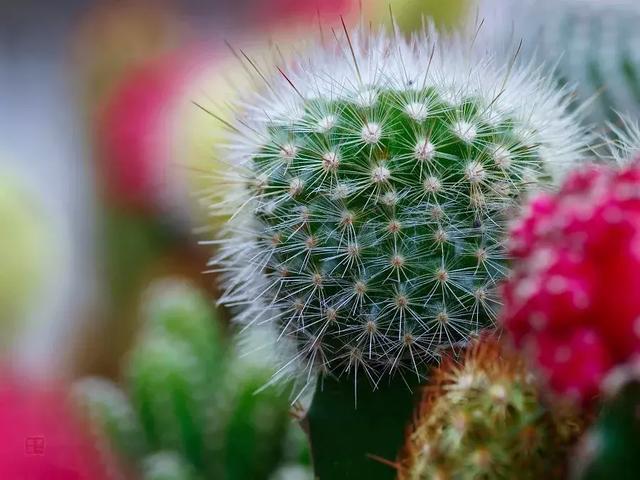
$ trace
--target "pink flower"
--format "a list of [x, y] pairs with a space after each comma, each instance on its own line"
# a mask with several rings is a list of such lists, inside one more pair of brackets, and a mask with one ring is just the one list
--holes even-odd
[[196, 67], [195, 55], [188, 51], [180, 51], [173, 55], [164, 56], [133, 69], [114, 87], [97, 119], [97, 135], [100, 163], [99, 172], [104, 178], [107, 197], [112, 202], [125, 207], [148, 211], [156, 209], [170, 196], [171, 183], [178, 170], [171, 157], [175, 133], [176, 111], [189, 76]]
[[603, 378], [614, 366], [628, 361], [640, 351], [640, 162], [620, 172], [595, 166], [571, 175], [556, 196], [542, 195], [532, 201], [526, 213], [512, 228], [510, 241], [514, 272], [503, 288], [504, 300], [502, 323], [518, 345], [528, 351], [541, 368], [553, 389], [560, 393], [576, 396], [585, 402], [598, 393]]
[[317, 30], [317, 21], [339, 24], [339, 16], [350, 17], [359, 12], [359, 0], [271, 0], [267, 1], [261, 0], [256, 0], [251, 2], [249, 15], [257, 22], [261, 22], [268, 29], [274, 26], [288, 26], [292, 21], [307, 25], [312, 25], [312, 28]]
[[17, 379], [0, 374], [0, 440], [2, 444], [0, 448], [0, 479], [101, 480], [108, 478], [107, 471], [84, 426], [74, 415], [66, 401], [66, 397], [60, 390], [41, 386], [36, 387]]

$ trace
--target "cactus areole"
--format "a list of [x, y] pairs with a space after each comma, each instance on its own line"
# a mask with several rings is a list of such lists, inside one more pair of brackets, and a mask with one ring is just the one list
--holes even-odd
[[493, 324], [497, 302], [493, 289], [506, 272], [503, 236], [507, 214], [529, 187], [551, 179], [575, 158], [581, 133], [573, 117], [567, 114], [565, 96], [533, 72], [515, 70], [473, 53], [466, 39], [439, 41], [431, 30], [409, 40], [364, 29], [329, 40], [276, 68], [272, 77], [252, 59], [249, 64], [264, 81], [264, 89], [246, 97], [233, 123], [227, 158], [231, 169], [220, 185], [235, 185], [213, 209], [232, 215], [215, 262], [225, 271], [226, 289], [222, 302], [238, 308], [237, 320], [244, 323], [273, 323], [284, 338], [293, 339], [296, 349], [287, 362], [309, 372], [363, 372], [372, 379], [405, 367], [420, 373], [419, 365], [437, 357], [441, 348], [464, 342], [478, 330]]

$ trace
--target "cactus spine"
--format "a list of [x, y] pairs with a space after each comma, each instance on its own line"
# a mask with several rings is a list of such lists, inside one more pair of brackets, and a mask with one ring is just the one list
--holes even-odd
[[441, 348], [464, 342], [479, 329], [493, 325], [497, 303], [494, 293], [496, 282], [505, 275], [505, 255], [502, 242], [507, 214], [529, 187], [547, 183], [576, 158], [581, 133], [573, 117], [567, 114], [565, 96], [529, 70], [514, 70], [471, 52], [466, 40], [439, 42], [432, 30], [408, 40], [362, 29], [309, 52], [277, 67], [280, 73], [271, 78], [252, 60], [248, 61], [267, 82], [264, 90], [248, 96], [233, 125], [227, 160], [234, 170], [222, 181], [238, 185], [217, 207], [234, 213], [215, 261], [226, 273], [227, 290], [222, 302], [241, 308], [236, 319], [250, 324], [271, 323], [297, 347], [286, 363], [300, 365], [305, 372], [364, 374], [374, 382], [384, 374], [407, 368], [421, 376], [422, 364], [438, 357]]
[[430, 384], [426, 389], [413, 426], [408, 432], [405, 450], [400, 459], [399, 480], [454, 479], [506, 479], [510, 478], [535, 479], [548, 475], [552, 478], [562, 478], [568, 447], [580, 431], [580, 422], [571, 415], [558, 415], [551, 412], [541, 403], [541, 392], [519, 356], [503, 348], [495, 339], [483, 339], [468, 349], [462, 365], [451, 359], [440, 366], [433, 374]]

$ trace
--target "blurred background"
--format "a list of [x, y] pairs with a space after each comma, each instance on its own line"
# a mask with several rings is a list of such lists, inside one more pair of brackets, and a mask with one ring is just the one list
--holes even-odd
[[[42, 390], [66, 392], [73, 383], [101, 431], [92, 433], [117, 445], [99, 450], [110, 451], [119, 469], [154, 478], [154, 472], [184, 471], [173, 479], [224, 469], [223, 478], [275, 478], [282, 469], [309, 479], [301, 435], [290, 432], [288, 395], [274, 395], [269, 416], [252, 393], [267, 382], [271, 373], [261, 357], [255, 370], [236, 366], [251, 359], [238, 358], [225, 312], [215, 310], [216, 275], [205, 273], [212, 248], [197, 243], [213, 237], [218, 226], [207, 216], [207, 180], [218, 167], [216, 149], [224, 139], [222, 124], [193, 103], [214, 111], [231, 102], [246, 81], [238, 55], [259, 57], [268, 45], [277, 44], [285, 57], [288, 45], [340, 25], [340, 15], [348, 26], [364, 18], [389, 24], [389, 5], [402, 30], [409, 33], [421, 25], [422, 15], [432, 15], [441, 28], [453, 28], [471, 7], [466, 0], [216, 0], [148, 1], [26, 0], [0, 3], [0, 342], [3, 376], [15, 378], [0, 390], [0, 400], [34, 397], [36, 406]], [[161, 438], [157, 431], [173, 431], [159, 411], [178, 396], [155, 406], [157, 390], [182, 392], [182, 409], [191, 415], [188, 429], [182, 416], [173, 438]], [[139, 447], [121, 446], [128, 456], [118, 454], [118, 427], [139, 425]], [[211, 395], [220, 397], [214, 412], [197, 404], [207, 387], [192, 378], [195, 370], [218, 388]], [[198, 431], [194, 418], [216, 415], [232, 419], [213, 432]], [[256, 437], [273, 434], [280, 451], [258, 452]], [[258, 462], [262, 471], [251, 470], [240, 460], [250, 453], [272, 459]], [[0, 429], [8, 419], [20, 414], [0, 412]], [[217, 451], [217, 461], [203, 461], [206, 451]], [[197, 338], [211, 339], [206, 355]], [[37, 450], [41, 433], [27, 440]], [[223, 445], [207, 443], [212, 436], [223, 438]], [[79, 478], [43, 474], [32, 478]], [[219, 371], [208, 371], [211, 361], [220, 366]], [[65, 442], [61, 432], [47, 436]], [[1, 478], [17, 478], [5, 471]]]
[[467, 3], [461, 0], [442, 2], [427, 0], [330, 0], [322, 1], [270, 0], [96, 1], [64, 0], [54, 3], [31, 0], [20, 2], [2, 2], [0, 13], [0, 219], [4, 225], [0, 251], [0, 316], [5, 344], [21, 367], [37, 375], [98, 373], [111, 376], [117, 373], [117, 359], [128, 346], [135, 328], [129, 318], [137, 306], [139, 294], [153, 278], [166, 275], [184, 275], [208, 290], [215, 289], [215, 278], [202, 275], [211, 248], [198, 248], [195, 232], [210, 227], [198, 193], [206, 184], [206, 174], [216, 168], [216, 145], [223, 134], [221, 123], [195, 106], [193, 102], [212, 108], [228, 103], [237, 92], [230, 86], [244, 79], [242, 68], [228, 45], [258, 57], [269, 43], [286, 43], [317, 35], [319, 22], [334, 28], [342, 14], [348, 24], [358, 21], [360, 16], [388, 23], [390, 4], [404, 31], [419, 27], [422, 14], [433, 14], [442, 25], [453, 26]]

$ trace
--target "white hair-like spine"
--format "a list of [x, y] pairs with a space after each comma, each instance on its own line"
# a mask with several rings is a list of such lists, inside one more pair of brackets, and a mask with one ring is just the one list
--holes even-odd
[[[426, 250], [417, 231], [434, 228], [436, 243], [456, 244], [455, 251], [464, 250], [464, 237], [475, 232], [454, 222], [439, 230], [440, 220], [419, 220], [415, 209], [434, 205], [414, 192], [438, 173], [447, 191], [441, 204], [446, 215], [476, 215], [493, 222], [488, 212], [506, 210], [505, 202], [496, 191], [505, 186], [518, 194], [545, 181], [559, 179], [580, 157], [586, 140], [575, 113], [568, 113], [569, 92], [558, 88], [536, 68], [515, 66], [513, 58], [501, 61], [481, 51], [474, 38], [440, 38], [432, 27], [409, 38], [361, 27], [353, 33], [341, 32], [291, 56], [264, 67], [245, 55], [245, 64], [261, 85], [232, 107], [236, 120], [227, 124], [230, 132], [225, 158], [228, 168], [211, 183], [221, 196], [211, 204], [211, 214], [231, 217], [217, 241], [218, 252], [211, 262], [212, 271], [220, 272], [225, 290], [219, 302], [236, 310], [236, 321], [248, 328], [264, 324], [276, 326], [278, 339], [286, 341], [282, 377], [301, 371], [308, 382], [317, 371], [334, 374], [364, 372], [374, 383], [384, 374], [406, 367], [418, 372], [420, 363], [437, 357], [441, 346], [466, 341], [481, 325], [472, 310], [478, 308], [480, 289], [470, 290], [458, 306], [451, 304], [439, 335], [413, 310], [409, 291], [418, 289], [426, 310], [437, 308], [431, 298], [448, 299], [445, 293], [429, 296], [425, 285], [435, 281], [424, 272], [412, 276], [413, 262], [421, 262]], [[376, 277], [375, 269], [391, 269], [386, 279], [379, 280], [375, 298], [392, 291], [390, 303], [374, 300], [343, 279], [359, 269], [360, 248], [383, 248], [377, 226], [385, 212], [411, 228], [413, 238], [389, 231], [407, 253], [389, 267], [385, 256], [368, 260], [367, 275]], [[335, 226], [349, 220], [343, 200], [350, 194], [362, 199], [359, 210], [365, 217], [358, 232], [345, 229], [345, 253]], [[452, 155], [439, 152], [451, 144], [478, 157], [454, 160], [464, 163], [458, 180], [432, 166], [452, 159]], [[440, 286], [473, 285], [476, 279], [472, 268], [446, 269], [443, 253]], [[297, 237], [313, 215], [322, 217], [314, 224], [336, 248], [319, 246], [311, 234], [292, 247], [291, 239]], [[500, 246], [503, 221], [496, 218], [488, 255], [495, 254], [496, 266], [506, 260]], [[405, 142], [415, 145], [415, 158], [386, 159], [384, 150]], [[322, 138], [342, 152], [356, 145], [365, 160], [354, 160], [322, 149]], [[284, 257], [299, 265], [295, 280], [274, 273]], [[334, 270], [315, 273], [303, 259], [316, 253]], [[308, 194], [321, 197], [322, 207], [308, 209], [295, 197]], [[496, 145], [491, 141], [508, 121], [510, 144]], [[425, 126], [435, 117], [447, 128], [440, 138]], [[290, 237], [280, 238], [277, 229], [263, 219], [274, 214]], [[394, 177], [415, 171], [416, 185]], [[499, 300], [492, 297], [487, 316], [493, 318]], [[496, 279], [488, 272], [483, 279], [494, 288]], [[281, 209], [288, 202], [299, 207], [283, 213]], [[397, 126], [406, 121], [415, 126], [403, 130]], [[309, 284], [301, 285], [302, 272], [309, 277]], [[331, 286], [330, 298], [322, 297], [327, 285]], [[371, 326], [367, 318], [384, 318]], [[490, 271], [504, 275], [503, 266]], [[352, 110], [363, 113], [345, 119]], [[404, 325], [413, 316], [414, 327]], [[293, 158], [299, 163], [288, 170]], [[442, 333], [449, 327], [457, 334]]]

